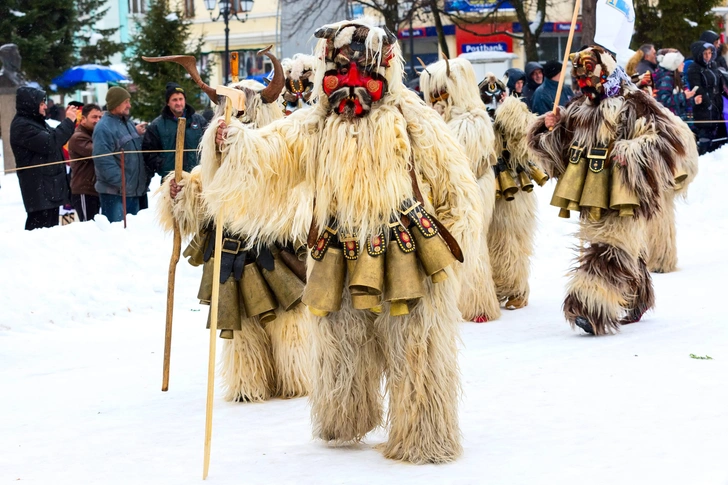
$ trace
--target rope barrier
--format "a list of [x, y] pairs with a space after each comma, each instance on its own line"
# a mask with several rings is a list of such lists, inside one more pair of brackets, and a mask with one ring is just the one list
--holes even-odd
[[[123, 152], [119, 151], [118, 152], [114, 152], [73, 159], [50, 162], [44, 164], [34, 165], [26, 167], [17, 167], [13, 169], [3, 170], [4, 173], [11, 173], [23, 170], [39, 168], [59, 164], [63, 164], [78, 161], [82, 161], [90, 159], [103, 157], [117, 155], [119, 155]], [[137, 150], [123, 151], [124, 154], [137, 153], [174, 153], [175, 149], [170, 149], [168, 150]], [[185, 149], [184, 152], [197, 152], [197, 149]]]

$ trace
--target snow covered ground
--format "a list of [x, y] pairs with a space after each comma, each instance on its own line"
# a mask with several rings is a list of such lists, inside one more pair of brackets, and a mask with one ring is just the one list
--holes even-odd
[[[455, 463], [443, 466], [417, 466], [385, 460], [374, 447], [387, 437], [382, 430], [374, 431], [359, 445], [336, 449], [311, 439], [307, 400], [275, 400], [262, 404], [233, 404], [216, 397], [209, 482], [220, 484], [340, 484], [409, 483], [466, 484], [728, 484], [728, 328], [724, 308], [727, 266], [728, 220], [722, 183], [728, 179], [728, 149], [701, 158], [700, 175], [691, 187], [689, 204], [678, 203], [679, 272], [654, 276], [658, 306], [639, 323], [625, 327], [619, 335], [596, 339], [570, 330], [561, 313], [566, 271], [572, 256], [574, 220], [562, 220], [548, 203], [553, 185], [537, 190], [540, 201], [538, 247], [532, 270], [530, 306], [487, 324], [462, 323], [461, 364], [463, 389], [460, 413], [465, 454]], [[183, 261], [178, 266], [170, 390], [160, 392], [167, 274], [172, 241], [156, 227], [152, 210], [129, 218], [128, 230], [103, 219], [31, 232], [22, 231], [25, 216], [15, 175], [0, 180], [0, 483], [71, 484], [199, 484], [202, 472], [208, 339], [205, 310], [196, 303], [199, 272]], [[713, 360], [696, 360], [689, 355], [710, 356]]]

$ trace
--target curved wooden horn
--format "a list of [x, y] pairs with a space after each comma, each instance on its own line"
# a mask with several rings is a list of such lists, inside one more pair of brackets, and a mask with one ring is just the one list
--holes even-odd
[[259, 93], [264, 103], [271, 103], [277, 100], [284, 87], [285, 82], [282, 65], [275, 55], [269, 52], [272, 47], [272, 45], [256, 53], [259, 55], [266, 55], [272, 61], [274, 68], [274, 74], [273, 78], [266, 88]]
[[206, 93], [213, 103], [219, 104], [217, 94], [215, 90], [205, 83], [202, 80], [197, 69], [195, 57], [187, 55], [170, 55], [172, 56], [150, 57], [142, 56], [142, 59], [148, 62], [173, 62], [182, 65], [190, 75], [193, 81]]
[[443, 51], [442, 54], [442, 55], [446, 63], [446, 74], [448, 78], [452, 75], [451, 74], [449, 63], [449, 60], [447, 56]]

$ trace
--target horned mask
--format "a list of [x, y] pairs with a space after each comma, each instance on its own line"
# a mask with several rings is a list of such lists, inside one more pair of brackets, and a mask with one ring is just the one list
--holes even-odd
[[344, 21], [322, 27], [315, 32], [315, 36], [320, 39], [316, 49], [318, 60], [315, 85], [319, 95], [327, 98], [330, 111], [351, 119], [367, 115], [374, 104], [393, 92], [391, 84], [401, 83], [402, 62], [395, 36], [388, 29], [379, 27], [366, 21]]

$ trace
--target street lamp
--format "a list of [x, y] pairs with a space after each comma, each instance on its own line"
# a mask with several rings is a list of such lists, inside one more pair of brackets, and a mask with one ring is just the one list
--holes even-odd
[[[213, 22], [223, 19], [225, 27], [225, 46], [223, 66], [224, 66], [224, 80], [223, 84], [228, 84], [229, 80], [229, 22], [232, 17], [243, 23], [248, 19], [248, 13], [253, 9], [254, 0], [204, 0], [206, 8], [210, 13], [210, 17]], [[216, 17], [212, 14], [217, 4], [219, 12]], [[231, 3], [235, 4], [239, 7], [233, 11]], [[243, 18], [238, 17], [238, 13], [246, 14]]]

